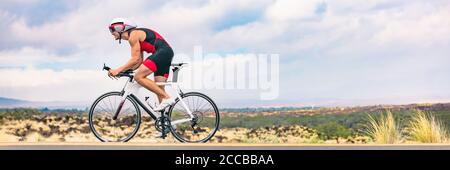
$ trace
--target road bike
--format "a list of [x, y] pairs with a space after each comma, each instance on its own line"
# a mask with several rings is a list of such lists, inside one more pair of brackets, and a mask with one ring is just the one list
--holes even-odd
[[[171, 63], [172, 77], [171, 81], [165, 82], [157, 82], [158, 86], [171, 87], [176, 93], [175, 103], [161, 111], [155, 111], [153, 107], [147, 101], [149, 97], [145, 97], [143, 100], [137, 95], [139, 90], [142, 86], [137, 83], [134, 79], [134, 70], [129, 70], [119, 73], [116, 77], [120, 78], [123, 77], [128, 78], [125, 85], [121, 91], [115, 91], [106, 93], [97, 98], [92, 105], [89, 111], [89, 126], [94, 135], [102, 142], [127, 142], [135, 136], [139, 129], [141, 122], [141, 107], [155, 122], [154, 126], [161, 134], [161, 138], [166, 138], [169, 131], [179, 141], [193, 143], [206, 142], [211, 139], [219, 128], [220, 118], [219, 110], [213, 100], [206, 95], [198, 92], [190, 92], [184, 93], [180, 88], [178, 81], [178, 73], [187, 63]], [[111, 69], [104, 64], [103, 69], [107, 71]]]

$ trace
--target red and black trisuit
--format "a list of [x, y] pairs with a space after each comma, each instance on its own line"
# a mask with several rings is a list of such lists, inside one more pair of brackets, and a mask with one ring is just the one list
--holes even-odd
[[144, 51], [148, 53], [152, 53], [143, 63], [144, 65], [154, 72], [154, 76], [163, 76], [168, 78], [169, 74], [170, 67], [174, 54], [174, 53], [171, 47], [164, 39], [161, 35], [154, 31], [146, 28], [136, 28], [131, 30], [130, 29], [130, 33], [135, 30], [141, 30], [145, 32], [146, 36], [145, 40], [140, 42], [140, 46], [141, 52]]

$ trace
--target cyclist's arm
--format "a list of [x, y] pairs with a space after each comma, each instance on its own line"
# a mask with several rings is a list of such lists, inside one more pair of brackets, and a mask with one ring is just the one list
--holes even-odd
[[142, 61], [142, 53], [140, 49], [139, 38], [138, 36], [131, 36], [130, 34], [130, 39], [128, 40], [130, 44], [131, 48], [131, 57], [126, 64], [122, 66], [117, 69], [120, 73], [129, 69], [134, 69], [136, 65], [139, 65]]

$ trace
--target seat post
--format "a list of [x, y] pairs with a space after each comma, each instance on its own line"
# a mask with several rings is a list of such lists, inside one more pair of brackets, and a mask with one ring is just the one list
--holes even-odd
[[184, 65], [188, 63], [173, 63], [170, 65], [174, 68], [172, 69], [173, 73], [172, 82], [176, 83], [178, 79], [178, 73], [179, 71], [183, 66]]
[[177, 82], [178, 78], [178, 73], [180, 69], [178, 68], [180, 67], [175, 67], [172, 69], [173, 73], [172, 82], [175, 82], [173, 83]]

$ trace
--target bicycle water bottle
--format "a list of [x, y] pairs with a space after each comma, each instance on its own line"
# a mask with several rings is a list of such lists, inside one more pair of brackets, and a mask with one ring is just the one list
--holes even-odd
[[150, 105], [151, 109], [155, 109], [157, 105], [156, 103], [152, 104], [151, 105], [150, 101], [147, 100], [151, 97], [146, 96], [145, 99], [145, 100], [149, 107]]

